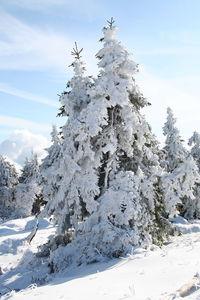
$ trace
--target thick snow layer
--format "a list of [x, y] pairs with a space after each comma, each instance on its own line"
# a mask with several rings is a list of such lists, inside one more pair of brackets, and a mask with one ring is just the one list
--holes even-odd
[[[5, 289], [9, 290], [9, 286], [13, 289], [18, 290], [25, 287], [26, 288], [18, 292], [13, 291], [1, 297], [2, 300], [8, 299], [15, 300], [56, 300], [60, 299], [71, 300], [121, 300], [125, 299], [140, 300], [168, 300], [177, 299], [196, 300], [200, 299], [200, 282], [199, 278], [200, 266], [200, 222], [197, 221], [192, 224], [181, 218], [171, 219], [177, 229], [181, 229], [184, 234], [180, 236], [173, 237], [170, 242], [165, 245], [161, 249], [157, 247], [153, 247], [147, 250], [139, 249], [125, 258], [112, 260], [106, 263], [94, 264], [80, 267], [52, 277], [48, 284], [41, 286], [32, 285], [27, 288], [22, 274], [12, 273], [20, 258], [24, 255], [25, 251], [35, 252], [39, 244], [44, 243], [49, 235], [53, 233], [54, 229], [46, 220], [39, 220], [39, 229], [30, 246], [26, 241], [26, 239], [34, 226], [36, 221], [31, 218], [25, 219], [12, 220], [0, 224], [0, 265], [4, 275], [0, 275], [0, 288], [2, 293], [5, 293]], [[12, 275], [6, 277], [6, 273]], [[24, 273], [28, 273], [24, 269]]]

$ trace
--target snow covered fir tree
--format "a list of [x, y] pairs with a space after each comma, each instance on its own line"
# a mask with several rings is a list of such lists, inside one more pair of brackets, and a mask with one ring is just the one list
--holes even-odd
[[[117, 257], [131, 252], [134, 248], [139, 246], [146, 247], [153, 243], [161, 245], [171, 229], [170, 225], [166, 218], [159, 185], [162, 171], [159, 161], [160, 151], [158, 147], [158, 143], [152, 133], [149, 125], [139, 111], [144, 107], [149, 104], [143, 96], [135, 82], [134, 76], [138, 71], [138, 65], [130, 59], [130, 55], [116, 38], [117, 29], [112, 18], [103, 30], [103, 47], [97, 54], [99, 70], [99, 75], [95, 79], [89, 76], [85, 76], [85, 67], [80, 55], [82, 50], [74, 49], [73, 54], [75, 59], [72, 65], [74, 69], [74, 76], [67, 84], [68, 90], [61, 95], [62, 113], [68, 117], [66, 124], [62, 127], [62, 143], [60, 159], [54, 171], [58, 176], [57, 191], [47, 205], [44, 211], [49, 217], [52, 213], [57, 227], [57, 236], [46, 246], [55, 249], [55, 243], [62, 245], [56, 250], [52, 252], [50, 259], [52, 268], [59, 269], [74, 259], [77, 263], [98, 261], [105, 257]], [[48, 253], [47, 248], [44, 247], [43, 252]]]
[[170, 107], [168, 107], [167, 110], [167, 120], [163, 128], [163, 133], [166, 138], [165, 143], [164, 149], [166, 156], [165, 154], [166, 169], [168, 172], [172, 172], [180, 163], [184, 162], [187, 156], [188, 156], [188, 152], [187, 151], [183, 145], [183, 140], [181, 139], [179, 131], [175, 125], [176, 124], [176, 120]]
[[200, 135], [199, 133], [195, 131], [191, 137], [188, 142], [188, 145], [191, 146], [191, 154], [196, 161], [197, 163], [197, 165], [200, 171]]
[[[199, 173], [200, 171], [200, 135], [199, 133], [195, 131], [191, 137], [188, 142], [188, 145], [192, 147], [191, 150], [191, 154], [196, 162], [198, 167]], [[199, 181], [196, 185], [196, 186], [194, 193], [195, 197], [195, 201], [196, 203], [192, 206], [194, 207], [192, 213], [193, 213], [193, 217], [198, 218], [200, 218], [200, 183]]]
[[[88, 131], [93, 130], [93, 127], [89, 126], [79, 118], [87, 118], [87, 110], [84, 110], [90, 99], [87, 93], [88, 88], [92, 85], [92, 80], [90, 77], [84, 76], [84, 65], [80, 58], [80, 51], [76, 48], [73, 53], [75, 57], [75, 61], [71, 65], [74, 69], [75, 76], [68, 82], [67, 86], [69, 90], [61, 95], [62, 115], [67, 116], [67, 123], [62, 128], [62, 143], [61, 150], [58, 157], [52, 166], [54, 169], [55, 186], [57, 186], [55, 190], [52, 199], [49, 199], [44, 211], [50, 216], [53, 212], [55, 223], [58, 224], [58, 234], [62, 234], [66, 232], [70, 229], [75, 228], [79, 218], [81, 219], [85, 214], [84, 209], [85, 204], [88, 202], [88, 206], [92, 206], [93, 194], [95, 196], [98, 192], [92, 190], [97, 189], [96, 184], [93, 188], [93, 182], [96, 177], [96, 183], [98, 180], [94, 170], [94, 172], [92, 172], [90, 160], [94, 161], [93, 158], [93, 152], [90, 148], [90, 136], [88, 136]], [[82, 201], [83, 198], [85, 202]]]
[[0, 217], [3, 218], [9, 217], [12, 212], [13, 212], [15, 207], [16, 193], [16, 187], [18, 183], [18, 177], [17, 172], [14, 166], [7, 159], [0, 155]]
[[39, 166], [37, 156], [38, 155], [32, 154], [32, 156], [30, 159], [26, 159], [24, 166], [22, 169], [21, 174], [19, 177], [19, 183], [16, 189], [16, 199], [14, 215], [16, 217], [26, 217], [30, 216], [33, 212], [39, 212], [38, 206], [40, 201], [41, 193], [41, 192], [38, 180], [39, 172]]
[[196, 161], [195, 161], [190, 153], [186, 149], [183, 145], [183, 141], [180, 136], [179, 131], [175, 125], [176, 124], [176, 120], [173, 115], [171, 108], [167, 108], [167, 120], [163, 128], [164, 135], [166, 136], [165, 146], [163, 150], [165, 154], [165, 164], [166, 174], [163, 175], [162, 180], [162, 185], [164, 192], [164, 201], [166, 209], [170, 216], [175, 216], [180, 213], [182, 215], [188, 218], [191, 218], [198, 214], [199, 208], [200, 199], [197, 192], [198, 187], [200, 183], [200, 177], [199, 172]]
[[[59, 161], [61, 153], [61, 148], [62, 140], [56, 126], [52, 127], [51, 137], [52, 145], [47, 149], [46, 150], [48, 154], [47, 155], [42, 161], [41, 166], [40, 164], [39, 179], [39, 184], [41, 188], [42, 203], [44, 204], [47, 203], [51, 203], [58, 189], [58, 185], [61, 178], [57, 173]], [[48, 206], [49, 204], [46, 205], [46, 210], [48, 210]]]

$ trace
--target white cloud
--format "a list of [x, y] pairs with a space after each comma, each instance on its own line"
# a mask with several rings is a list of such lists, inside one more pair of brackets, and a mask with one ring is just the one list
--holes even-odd
[[40, 132], [50, 132], [51, 128], [49, 125], [37, 123], [32, 121], [20, 118], [10, 117], [11, 116], [0, 115], [0, 125], [5, 127], [21, 129], [27, 129]]
[[9, 138], [0, 143], [0, 154], [6, 156], [10, 160], [22, 166], [26, 158], [31, 156], [32, 152], [33, 152], [37, 154], [39, 159], [43, 158], [46, 154], [46, 152], [44, 149], [48, 147], [50, 143], [49, 142], [44, 136], [38, 134], [34, 134], [31, 132], [27, 130], [15, 130], [10, 134]]
[[6, 83], [1, 83], [0, 81], [0, 92], [11, 95], [28, 100], [34, 102], [40, 103], [55, 107], [58, 107], [58, 103], [56, 103], [56, 101], [51, 100], [47, 98], [39, 96], [40, 95], [35, 95], [26, 91], [21, 90], [14, 88], [8, 84]]
[[56, 32], [48, 29], [47, 28], [43, 29], [27, 25], [21, 21], [5, 12], [2, 10], [0, 13], [1, 24], [0, 29], [0, 69], [38, 70], [52, 68], [64, 72], [66, 64], [71, 62], [70, 53], [73, 43], [67, 37]]

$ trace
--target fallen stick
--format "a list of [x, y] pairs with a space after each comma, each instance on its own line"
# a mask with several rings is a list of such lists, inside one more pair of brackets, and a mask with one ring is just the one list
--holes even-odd
[[39, 226], [39, 222], [37, 218], [36, 223], [32, 231], [28, 236], [27, 239], [27, 243], [28, 241], [29, 245], [35, 236], [37, 232]]

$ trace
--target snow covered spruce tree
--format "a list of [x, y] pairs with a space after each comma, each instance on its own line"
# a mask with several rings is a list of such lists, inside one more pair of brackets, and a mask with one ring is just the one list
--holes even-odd
[[32, 214], [34, 205], [39, 201], [40, 197], [40, 188], [38, 184], [39, 164], [38, 165], [37, 155], [33, 154], [31, 158], [30, 159], [26, 159], [25, 164], [22, 170], [21, 176], [19, 178], [19, 183], [17, 187], [16, 196], [16, 206], [14, 214], [17, 217], [26, 217], [31, 215]]
[[[44, 204], [47, 203], [51, 203], [51, 202], [55, 195], [58, 190], [58, 185], [61, 178], [58, 172], [57, 172], [59, 168], [59, 161], [61, 154], [61, 150], [62, 140], [56, 126], [53, 126], [51, 134], [51, 138], [52, 143], [50, 147], [46, 149], [47, 153], [48, 153], [46, 157], [42, 160], [42, 164], [40, 166], [39, 183], [41, 187], [42, 200]], [[40, 216], [45, 215], [48, 210], [48, 205], [50, 204], [46, 204], [46, 208], [42, 214]]]
[[167, 212], [172, 216], [176, 215], [179, 213], [184, 216], [188, 218], [194, 217], [197, 206], [197, 201], [195, 201], [195, 190], [197, 186], [200, 181], [200, 177], [198, 172], [198, 168], [193, 158], [185, 148], [183, 145], [179, 132], [175, 125], [176, 124], [176, 120], [173, 115], [171, 108], [167, 108], [167, 120], [163, 128], [163, 131], [166, 138], [164, 150], [165, 154], [165, 166], [167, 172], [163, 175], [162, 180], [162, 185], [164, 193], [164, 201]]
[[176, 125], [176, 120], [170, 107], [168, 107], [167, 110], [167, 120], [164, 125], [163, 129], [163, 133], [166, 137], [164, 149], [165, 153], [165, 165], [168, 172], [172, 172], [180, 163], [184, 162], [186, 158], [188, 155], [188, 153], [183, 145], [183, 141], [180, 136], [179, 130], [176, 128], [175, 123]]
[[105, 256], [112, 257], [126, 254], [138, 246], [146, 246], [152, 242], [160, 244], [167, 233], [167, 221], [162, 214], [162, 206], [161, 195], [159, 191], [159, 180], [161, 172], [159, 161], [157, 143], [148, 124], [140, 113], [140, 109], [148, 104], [135, 82], [134, 76], [138, 71], [138, 65], [129, 59], [130, 55], [116, 38], [117, 28], [110, 19], [109, 26], [103, 29], [104, 36], [102, 40], [104, 45], [97, 55], [100, 71], [98, 78], [94, 82], [89, 78], [83, 75], [83, 64], [76, 50], [76, 59], [73, 65], [75, 74], [68, 86], [72, 89], [68, 92], [61, 95], [61, 101], [68, 116], [67, 122], [63, 129], [63, 159], [60, 169], [62, 176], [58, 192], [49, 207], [54, 213], [54, 217], [58, 224], [58, 233], [73, 234], [65, 240], [73, 240], [65, 247], [60, 247], [51, 254], [51, 265], [58, 269], [64, 266], [63, 260], [69, 262], [76, 253], [78, 263], [95, 261]]
[[199, 133], [195, 131], [189, 140], [188, 143], [189, 146], [193, 146], [192, 147], [190, 152], [195, 160], [196, 160], [198, 168], [199, 168], [199, 172], [200, 170], [200, 135]]
[[[191, 151], [190, 152], [197, 164], [199, 172], [200, 172], [200, 135], [199, 133], [195, 131], [190, 139], [189, 138], [188, 145], [193, 147], [191, 149]], [[195, 218], [200, 218], [200, 183], [198, 183], [196, 184], [195, 193], [194, 191], [196, 205], [195, 206], [196, 208], [193, 214]]]
[[11, 214], [14, 209], [15, 205], [15, 198], [16, 186], [18, 183], [18, 176], [15, 167], [2, 156], [0, 154], [0, 217], [3, 218], [7, 218]]
[[[73, 53], [75, 60], [71, 65], [74, 70], [74, 75], [67, 85], [68, 90], [63, 93], [60, 98], [62, 106], [62, 115], [67, 116], [67, 122], [62, 128], [62, 137], [63, 141], [61, 149], [61, 153], [58, 162], [58, 168], [56, 165], [57, 190], [54, 195], [45, 208], [44, 214], [50, 215], [53, 213], [55, 221], [58, 225], [57, 235], [67, 233], [71, 230], [76, 230], [78, 225], [87, 215], [92, 213], [96, 209], [97, 205], [95, 198], [99, 193], [98, 182], [98, 177], [96, 173], [98, 166], [98, 162], [96, 162], [94, 157], [95, 153], [92, 149], [93, 146], [91, 142], [93, 128], [95, 125], [95, 118], [93, 121], [93, 125], [88, 123], [87, 106], [90, 101], [88, 90], [93, 83], [92, 78], [84, 75], [85, 68], [80, 56], [82, 49], [78, 51], [76, 43]], [[90, 117], [93, 118], [92, 111]]]

